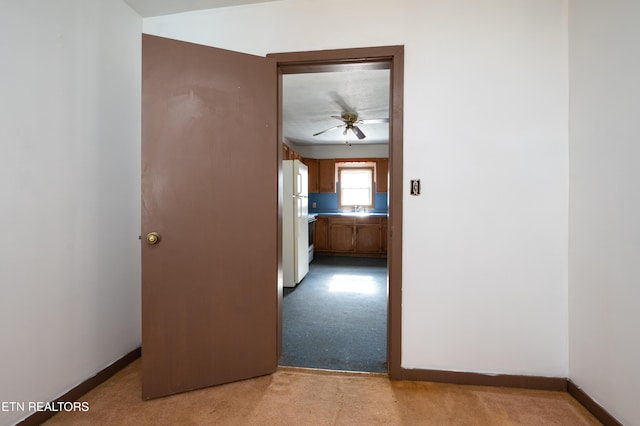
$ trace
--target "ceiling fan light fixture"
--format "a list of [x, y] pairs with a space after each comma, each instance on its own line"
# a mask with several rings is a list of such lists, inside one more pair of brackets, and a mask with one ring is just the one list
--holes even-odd
[[359, 116], [355, 113], [348, 113], [349, 112], [341, 114], [342, 120], [349, 124], [353, 125], [353, 123], [357, 121], [358, 117]]
[[388, 123], [390, 119], [386, 118], [358, 120], [358, 114], [353, 112], [344, 112], [339, 116], [329, 116], [342, 121], [343, 124], [315, 133], [313, 136], [317, 136], [324, 133], [344, 127], [343, 136], [346, 136], [347, 141], [345, 142], [350, 145], [348, 129], [360, 140], [367, 138], [364, 133], [356, 124]]

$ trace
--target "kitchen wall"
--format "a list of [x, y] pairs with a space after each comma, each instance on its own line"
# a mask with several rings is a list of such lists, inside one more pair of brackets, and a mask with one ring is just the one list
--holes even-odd
[[[140, 345], [140, 259], [138, 238], [140, 226], [140, 44], [141, 18], [120, 0], [69, 0], [47, 1], [3, 1], [0, 16], [0, 74], [0, 197], [0, 321], [2, 325], [0, 352], [0, 402], [51, 401]], [[0, 411], [0, 425], [12, 424], [32, 413], [16, 411]]]
[[335, 12], [345, 10], [342, 1], [287, 0], [145, 19], [144, 32], [258, 55], [279, 52], [387, 45], [405, 45], [404, 138], [404, 182], [420, 177], [423, 191], [419, 198], [404, 194], [402, 367], [566, 377], [568, 373], [567, 235], [568, 231], [568, 128], [567, 2], [563, 0], [458, 0], [445, 2], [437, 0], [354, 0], [349, 3], [350, 19]]
[[570, 161], [569, 270], [570, 378], [625, 425], [640, 424], [640, 406], [637, 401], [640, 388], [640, 343], [638, 326], [640, 322], [640, 222], [639, 160], [640, 110], [640, 58], [638, 54], [640, 3], [636, 1], [573, 0], [569, 3], [570, 79]]
[[[338, 206], [338, 197], [337, 193], [309, 193], [309, 213], [323, 213], [339, 211]], [[376, 192], [374, 195], [374, 207], [371, 211], [379, 213], [384, 213], [388, 212], [388, 193], [385, 192], [381, 193]], [[313, 203], [315, 203], [315, 208], [313, 204]]]

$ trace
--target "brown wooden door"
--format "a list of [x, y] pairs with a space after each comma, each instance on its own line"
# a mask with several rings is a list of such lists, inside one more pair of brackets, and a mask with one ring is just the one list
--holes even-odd
[[[142, 96], [142, 391], [146, 399], [267, 374], [276, 370], [279, 356], [278, 323], [280, 291], [278, 281], [278, 200], [277, 85], [276, 64], [274, 60], [151, 36], [143, 35]], [[159, 242], [151, 246], [145, 238], [150, 231], [160, 234]]]

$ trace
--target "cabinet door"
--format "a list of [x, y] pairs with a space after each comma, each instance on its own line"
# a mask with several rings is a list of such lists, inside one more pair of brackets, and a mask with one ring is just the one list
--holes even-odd
[[376, 192], [388, 192], [388, 158], [378, 158], [376, 161]]
[[319, 162], [319, 192], [332, 193], [336, 193], [335, 170], [335, 159], [320, 159]]
[[382, 253], [387, 253], [388, 237], [388, 221], [387, 217], [383, 217], [381, 223], [381, 249]]
[[344, 252], [353, 252], [355, 247], [355, 222], [353, 218], [330, 218], [330, 245], [331, 251]]
[[368, 224], [364, 224], [362, 225], [357, 225], [356, 230], [356, 253], [381, 253], [381, 229], [380, 225]]
[[354, 225], [344, 225], [340, 224], [338, 225], [332, 225], [330, 228], [330, 236], [331, 250], [339, 252], [350, 252], [354, 251]]
[[329, 238], [329, 218], [325, 217], [317, 217], [315, 227], [314, 250], [321, 251], [326, 251], [330, 249]]
[[318, 175], [319, 167], [319, 161], [316, 159], [310, 159], [304, 158], [303, 162], [308, 168], [308, 193], [315, 193], [319, 192], [319, 179]]

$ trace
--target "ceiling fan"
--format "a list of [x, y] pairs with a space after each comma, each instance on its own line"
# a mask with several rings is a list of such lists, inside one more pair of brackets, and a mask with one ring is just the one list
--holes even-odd
[[318, 132], [312, 135], [316, 136], [330, 131], [339, 129], [344, 127], [343, 135], [347, 136], [348, 130], [351, 130], [356, 136], [360, 140], [364, 139], [366, 136], [356, 124], [364, 124], [387, 123], [389, 122], [389, 118], [368, 119], [358, 119], [358, 114], [353, 112], [345, 112], [340, 116], [330, 116], [333, 118], [343, 121], [343, 124]]

